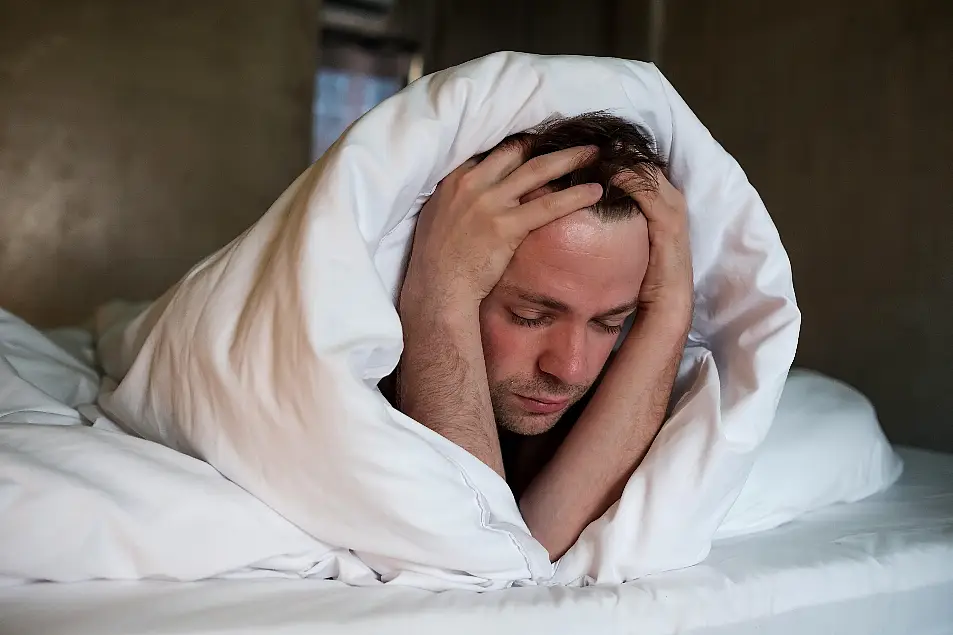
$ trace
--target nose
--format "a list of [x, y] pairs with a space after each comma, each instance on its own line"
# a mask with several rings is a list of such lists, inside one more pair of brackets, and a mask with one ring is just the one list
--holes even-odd
[[586, 333], [585, 328], [580, 328], [573, 325], [567, 325], [562, 328], [549, 329], [543, 351], [539, 358], [538, 366], [541, 371], [554, 377], [567, 384], [578, 385], [586, 383], [586, 377], [588, 372], [585, 352], [586, 344]]

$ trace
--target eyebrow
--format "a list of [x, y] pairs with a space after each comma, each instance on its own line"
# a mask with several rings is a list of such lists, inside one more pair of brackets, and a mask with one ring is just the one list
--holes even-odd
[[624, 303], [598, 315], [595, 317], [602, 318], [613, 317], [632, 312], [637, 306], [637, 300], [634, 300]]
[[570, 308], [565, 304], [549, 296], [533, 293], [512, 285], [506, 285], [507, 291], [516, 295], [522, 300], [548, 308], [560, 312], [570, 312]]
[[[504, 288], [507, 292], [512, 293], [524, 301], [535, 304], [563, 313], [567, 313], [571, 312], [570, 307], [564, 303], [549, 296], [544, 295], [531, 292], [512, 284], [505, 284]], [[637, 300], [633, 299], [601, 313], [594, 319], [614, 317], [630, 312], [636, 308], [637, 304]]]

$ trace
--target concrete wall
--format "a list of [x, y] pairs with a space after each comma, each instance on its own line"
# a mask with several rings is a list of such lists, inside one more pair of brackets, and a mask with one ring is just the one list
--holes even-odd
[[953, 4], [945, 0], [887, 0], [784, 3], [753, 0], [668, 0], [662, 68], [692, 108], [746, 170], [773, 215], [791, 255], [804, 322], [798, 363], [849, 381], [872, 398], [892, 440], [953, 451], [953, 168]]
[[317, 0], [169, 0], [146, 2], [119, 0], [0, 0], [0, 305], [36, 322], [49, 325], [81, 321], [98, 302], [118, 296], [136, 299], [154, 297], [202, 257], [228, 241], [253, 222], [309, 162], [311, 92], [317, 52]]

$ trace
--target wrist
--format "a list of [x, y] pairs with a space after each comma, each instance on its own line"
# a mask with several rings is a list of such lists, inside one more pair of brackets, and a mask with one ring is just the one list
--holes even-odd
[[479, 324], [479, 302], [463, 299], [440, 293], [433, 293], [423, 297], [409, 297], [401, 296], [399, 315], [405, 332], [418, 333], [425, 337], [435, 329], [452, 333], [462, 331]]
[[661, 306], [653, 306], [639, 310], [633, 325], [633, 334], [646, 334], [655, 339], [667, 339], [682, 345], [691, 327], [693, 313], [691, 304], [680, 306], [670, 305], [665, 307]]

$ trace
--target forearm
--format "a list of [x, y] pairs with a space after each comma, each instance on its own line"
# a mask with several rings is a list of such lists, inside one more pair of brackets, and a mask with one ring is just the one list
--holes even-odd
[[554, 559], [562, 555], [575, 541], [586, 526], [605, 512], [619, 497], [628, 479], [644, 457], [663, 421], [685, 342], [684, 330], [669, 325], [637, 320], [589, 404], [551, 460], [530, 485], [520, 501], [521, 510], [531, 532], [547, 549]]
[[411, 315], [403, 315], [405, 342], [397, 384], [397, 402], [401, 411], [471, 453], [499, 474], [504, 475], [500, 445], [492, 410], [479, 327], [478, 310], [445, 311], [422, 308]]

